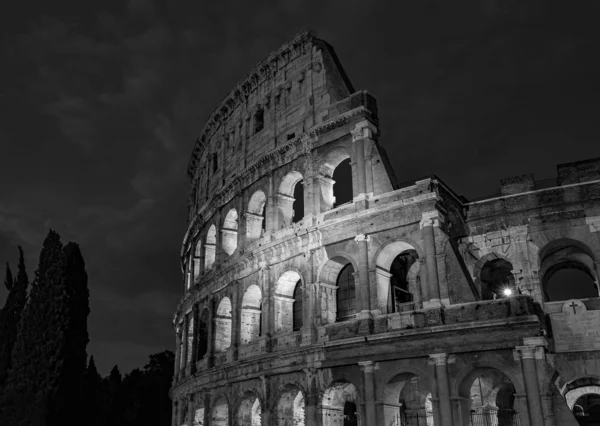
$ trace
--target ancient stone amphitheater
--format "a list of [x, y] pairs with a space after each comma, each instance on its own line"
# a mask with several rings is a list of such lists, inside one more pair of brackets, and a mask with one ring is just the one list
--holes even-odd
[[188, 170], [192, 184], [189, 201], [189, 225], [182, 244], [183, 294], [173, 320], [177, 344], [176, 371], [171, 392], [173, 403], [173, 426], [222, 425], [435, 425], [538, 426], [591, 424], [600, 414], [600, 306], [597, 275], [600, 252], [600, 160], [559, 165], [556, 180], [538, 183], [531, 174], [502, 180], [498, 193], [486, 199], [471, 202], [455, 193], [435, 175], [399, 186], [381, 144], [394, 142], [379, 139], [377, 102], [367, 91], [355, 90], [330, 45], [306, 30], [275, 51], [243, 78], [213, 113], [194, 147]]

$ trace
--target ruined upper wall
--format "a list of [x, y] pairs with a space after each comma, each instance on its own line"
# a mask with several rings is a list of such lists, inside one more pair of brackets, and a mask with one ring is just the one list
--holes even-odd
[[330, 106], [350, 96], [354, 90], [331, 46], [315, 37], [310, 31], [304, 31], [272, 53], [239, 82], [210, 117], [201, 135], [196, 142], [188, 168], [188, 175], [192, 178], [195, 201], [200, 204], [209, 199], [247, 167], [255, 162], [266, 154], [328, 118]]

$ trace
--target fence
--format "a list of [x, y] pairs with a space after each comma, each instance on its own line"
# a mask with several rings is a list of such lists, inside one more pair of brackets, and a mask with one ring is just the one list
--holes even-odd
[[401, 414], [399, 412], [396, 416], [393, 426], [434, 426], [433, 413], [405, 413]]
[[471, 411], [471, 419], [470, 426], [520, 426], [519, 416], [517, 412], [511, 409], [499, 409], [492, 407], [474, 411]]

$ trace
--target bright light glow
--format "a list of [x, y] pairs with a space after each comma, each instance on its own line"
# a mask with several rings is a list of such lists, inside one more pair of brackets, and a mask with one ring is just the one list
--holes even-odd
[[512, 295], [512, 289], [508, 288], [506, 288], [503, 290], [503, 294], [508, 297]]

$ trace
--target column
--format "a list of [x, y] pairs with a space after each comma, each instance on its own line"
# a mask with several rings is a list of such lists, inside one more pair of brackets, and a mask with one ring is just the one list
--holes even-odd
[[429, 354], [435, 366], [435, 373], [437, 390], [439, 402], [440, 412], [439, 418], [444, 420], [444, 426], [453, 426], [453, 419], [450, 395], [450, 388], [447, 368], [448, 360], [448, 353]]
[[[527, 404], [529, 413], [530, 425], [533, 426], [544, 426], [544, 418], [542, 406], [535, 360], [537, 348], [535, 345], [529, 345], [525, 346], [517, 346], [516, 350], [519, 355], [521, 363], [527, 397]], [[539, 355], [537, 355], [538, 357], [543, 356], [543, 352]]]
[[277, 197], [276, 192], [274, 188], [274, 181], [273, 176], [270, 172], [268, 175], [269, 180], [268, 185], [268, 190], [267, 199], [265, 207], [266, 211], [265, 216], [267, 222], [265, 228], [265, 232], [273, 232], [279, 229], [278, 221], [277, 208]]
[[195, 412], [193, 400], [194, 402], [194, 396], [195, 395], [191, 394], [188, 397], [188, 402], [187, 400], [188, 406], [188, 414], [186, 422], [187, 422], [187, 426], [193, 426], [194, 420], [194, 410]]
[[358, 363], [363, 371], [363, 379], [364, 397], [365, 405], [366, 425], [377, 425], [375, 399], [375, 386], [374, 371], [377, 365], [372, 361], [366, 361]]
[[177, 408], [177, 403], [174, 399], [172, 402], [172, 425], [170, 426], [178, 426], [177, 423], [177, 412], [178, 406]]
[[175, 367], [174, 381], [177, 381], [179, 378], [180, 367], [181, 353], [181, 332], [177, 326], [176, 328], [176, 349], [175, 362], [174, 369]]
[[441, 306], [437, 265], [434, 227], [439, 227], [439, 212], [435, 210], [422, 213], [422, 219], [420, 224], [421, 230], [421, 236], [423, 241], [427, 278], [426, 293], [423, 298], [423, 303], [424, 307], [437, 307]]
[[211, 297], [208, 302], [209, 314], [208, 312], [207, 337], [207, 350], [205, 355], [206, 359], [206, 369], [211, 368], [213, 364], [214, 346], [214, 310], [215, 312], [214, 304], [214, 300], [211, 295]]
[[358, 249], [359, 253], [358, 260], [358, 286], [356, 281], [355, 279], [356, 299], [356, 303], [357, 313], [370, 313], [371, 309], [368, 267], [368, 242], [370, 238], [363, 234], [355, 236], [355, 240], [358, 244]]
[[182, 345], [182, 354], [180, 372], [182, 377], [186, 376], [187, 359], [188, 341], [189, 319], [189, 315], [185, 313], [184, 317], [182, 335], [183, 344]]
[[351, 131], [353, 144], [354, 148], [356, 168], [358, 181], [357, 184], [358, 192], [355, 196], [355, 198], [364, 198], [367, 192], [366, 181], [365, 158], [365, 138], [370, 138], [373, 130], [372, 125], [366, 120], [356, 124], [354, 129]]
[[192, 340], [193, 338], [192, 347], [192, 351], [190, 367], [190, 373], [193, 374], [196, 372], [197, 352], [198, 341], [199, 327], [199, 308], [198, 303], [194, 303], [192, 313], [193, 329], [193, 333]]

